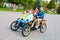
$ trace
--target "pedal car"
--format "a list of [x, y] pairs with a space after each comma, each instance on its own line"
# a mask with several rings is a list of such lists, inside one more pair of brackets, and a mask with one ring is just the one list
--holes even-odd
[[[33, 19], [33, 21], [25, 20], [18, 18], [17, 20], [12, 22], [10, 27], [12, 31], [18, 31], [16, 30], [20, 28], [22, 30], [22, 34], [25, 38], [26, 37], [31, 34], [30, 33], [31, 31], [33, 31], [31, 30], [35, 28], [36, 24], [36, 22], [32, 28], [31, 26], [34, 21]], [[47, 26], [45, 21], [47, 21], [42, 19], [40, 22], [40, 26], [39, 26], [41, 34], [42, 32], [43, 34], [46, 30]]]

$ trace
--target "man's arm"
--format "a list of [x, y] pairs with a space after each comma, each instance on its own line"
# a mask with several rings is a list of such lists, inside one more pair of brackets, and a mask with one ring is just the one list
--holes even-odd
[[41, 16], [38, 17], [40, 18], [44, 18], [44, 12], [41, 12]]

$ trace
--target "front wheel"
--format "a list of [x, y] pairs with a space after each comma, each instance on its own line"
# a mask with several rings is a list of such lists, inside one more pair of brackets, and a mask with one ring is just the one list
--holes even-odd
[[40, 31], [42, 33], [44, 33], [46, 30], [47, 29], [47, 25], [45, 24], [41, 24]]
[[29, 35], [30, 35], [31, 30], [29, 25], [27, 24], [23, 27], [22, 34], [25, 38], [26, 37]]
[[13, 21], [10, 26], [11, 30], [13, 31], [17, 31], [18, 27], [16, 26], [16, 22], [18, 21]]

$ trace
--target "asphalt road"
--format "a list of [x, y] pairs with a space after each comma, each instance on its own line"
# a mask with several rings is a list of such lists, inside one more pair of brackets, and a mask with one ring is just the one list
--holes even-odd
[[27, 37], [23, 37], [21, 33], [21, 30], [19, 30], [15, 32], [10, 29], [10, 26], [11, 22], [15, 21], [18, 17], [19, 19], [22, 14], [21, 12], [9, 12], [5, 11], [7, 12], [1, 11], [0, 12], [0, 40], [60, 40], [60, 15], [55, 15], [51, 14], [50, 16], [50, 14], [46, 14], [45, 17], [45, 18], [47, 21], [46, 20], [47, 26], [47, 31], [44, 33], [40, 33], [39, 29], [31, 32], [29, 36]]

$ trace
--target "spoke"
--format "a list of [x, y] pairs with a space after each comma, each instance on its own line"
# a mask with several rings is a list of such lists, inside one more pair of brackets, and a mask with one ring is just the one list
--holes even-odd
[[26, 27], [24, 30], [24, 34], [27, 35], [31, 32], [30, 31], [29, 27]]

